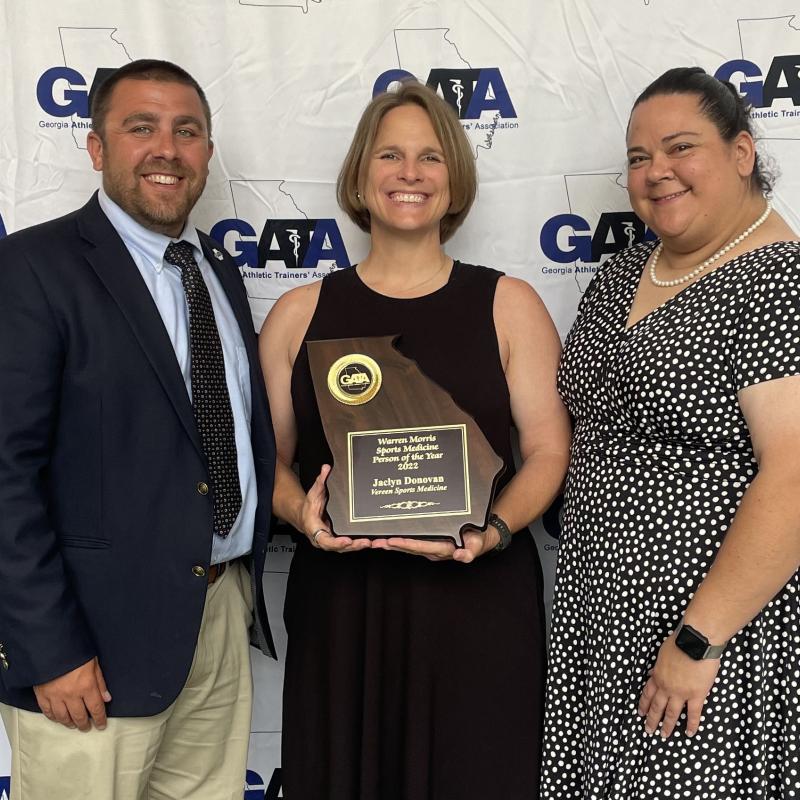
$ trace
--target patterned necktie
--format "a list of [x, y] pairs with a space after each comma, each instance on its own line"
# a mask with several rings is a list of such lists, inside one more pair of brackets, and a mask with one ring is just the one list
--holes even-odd
[[170, 243], [165, 252], [165, 260], [179, 268], [189, 311], [189, 330], [191, 365], [191, 390], [194, 415], [208, 464], [210, 481], [213, 492], [213, 519], [215, 532], [223, 537], [228, 535], [240, 511], [242, 499], [238, 471], [233, 418], [225, 375], [224, 357], [209, 293], [189, 242]]

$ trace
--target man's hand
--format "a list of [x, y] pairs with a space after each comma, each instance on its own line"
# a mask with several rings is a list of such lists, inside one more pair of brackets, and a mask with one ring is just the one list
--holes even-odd
[[98, 730], [105, 729], [107, 720], [105, 706], [112, 699], [107, 687], [96, 656], [90, 661], [75, 669], [48, 682], [32, 687], [41, 710], [48, 719], [61, 723], [69, 728], [77, 728], [82, 731], [88, 731], [93, 723]]

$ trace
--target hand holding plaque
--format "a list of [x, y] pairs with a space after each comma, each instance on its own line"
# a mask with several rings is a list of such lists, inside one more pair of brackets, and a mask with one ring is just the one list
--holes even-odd
[[309, 361], [319, 410], [334, 463], [328, 482], [329, 498], [327, 509], [335, 534], [356, 537], [450, 538], [462, 547], [461, 531], [467, 526], [484, 530], [496, 483], [503, 470], [503, 460], [494, 452], [476, 422], [456, 405], [448, 393], [421, 372], [416, 363], [393, 348], [394, 335], [307, 342]]

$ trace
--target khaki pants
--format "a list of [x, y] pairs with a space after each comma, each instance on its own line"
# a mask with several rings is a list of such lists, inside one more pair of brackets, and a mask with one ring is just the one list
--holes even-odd
[[106, 730], [83, 733], [50, 721], [40, 714], [0, 705], [0, 711], [12, 749], [12, 800], [41, 800], [82, 798], [109, 800], [242, 800], [250, 731], [252, 688], [247, 631], [252, 617], [249, 578], [241, 564], [234, 563], [208, 589], [203, 619], [196, 651], [186, 684], [174, 703], [157, 716], [136, 718], [109, 718]]

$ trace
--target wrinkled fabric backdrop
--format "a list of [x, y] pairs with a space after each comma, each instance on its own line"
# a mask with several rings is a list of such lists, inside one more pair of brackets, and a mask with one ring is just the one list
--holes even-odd
[[[0, 82], [6, 108], [0, 119], [0, 236], [67, 212], [83, 204], [100, 183], [86, 152], [88, 92], [102, 72], [139, 58], [165, 58], [186, 67], [205, 88], [212, 110], [216, 148], [207, 188], [194, 214], [194, 224], [215, 236], [237, 258], [251, 298], [254, 326], [258, 328], [272, 303], [285, 290], [354, 263], [366, 254], [367, 240], [335, 206], [334, 181], [361, 111], [373, 94], [408, 74], [432, 85], [457, 109], [473, 146], [480, 176], [480, 194], [468, 221], [447, 246], [450, 255], [499, 268], [536, 286], [563, 337], [595, 269], [609, 255], [649, 234], [630, 210], [625, 189], [625, 129], [632, 100], [658, 73], [677, 65], [697, 65], [737, 84], [756, 106], [762, 150], [781, 167], [774, 203], [797, 231], [800, 189], [800, 4], [786, 0], [759, 3], [751, 0], [537, 0], [263, 0], [106, 0], [101, 4], [80, 0], [0, 0]], [[256, 695], [245, 799], [280, 798], [279, 762], [282, 666], [253, 653]], [[281, 535], [273, 543], [264, 578], [279, 651], [286, 649], [281, 604], [293, 546]], [[558, 515], [555, 509], [534, 530], [550, 585], [558, 546]], [[0, 800], [7, 800], [11, 754], [0, 728]]]

